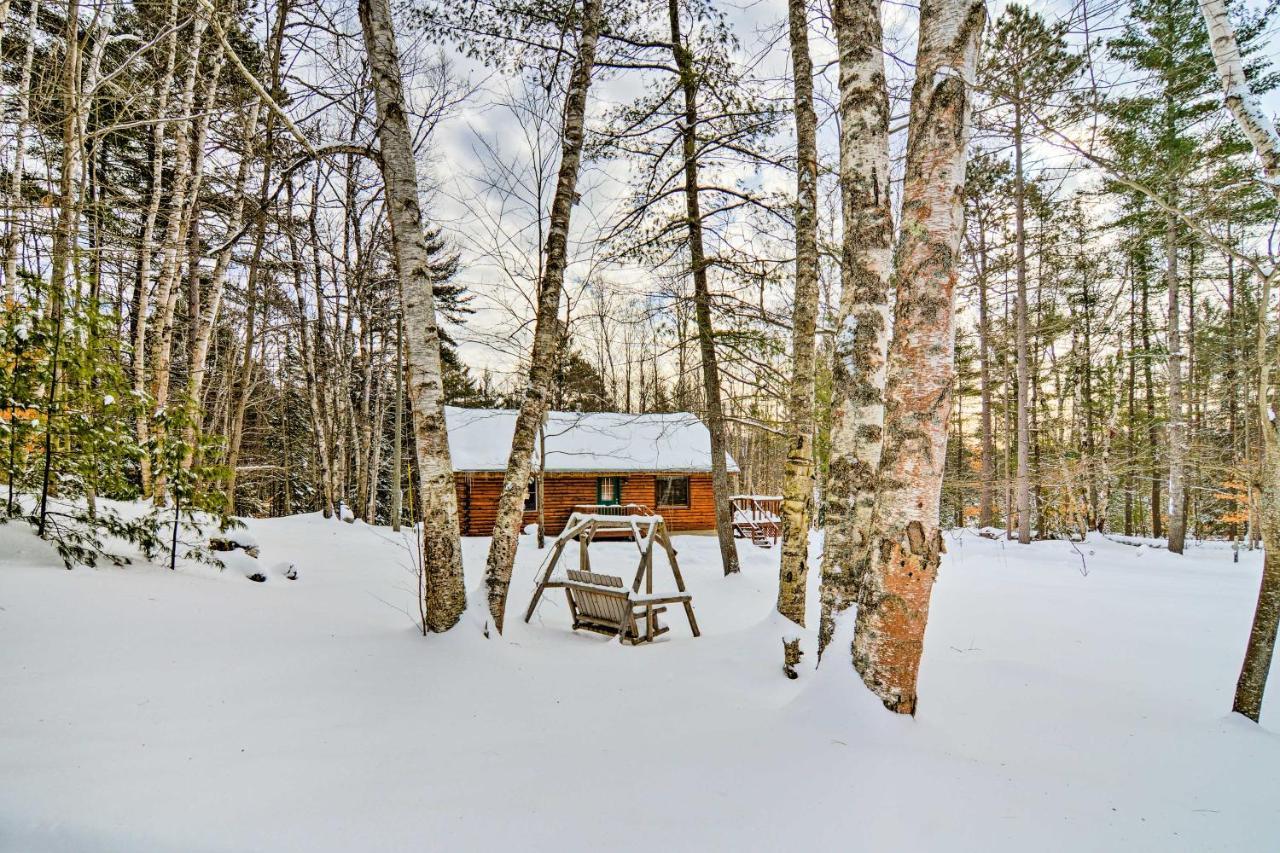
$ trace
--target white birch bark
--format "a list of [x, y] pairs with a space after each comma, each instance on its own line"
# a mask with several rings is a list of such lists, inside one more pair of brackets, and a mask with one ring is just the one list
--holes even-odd
[[[155, 229], [164, 193], [164, 144], [166, 136], [168, 104], [176, 66], [178, 0], [170, 0], [165, 26], [170, 31], [166, 42], [164, 67], [155, 85], [156, 95], [152, 116], [150, 197], [143, 223], [139, 246], [133, 341], [132, 386], [135, 410], [135, 433], [140, 444], [145, 447], [150, 443], [150, 409], [147, 397], [147, 340], [152, 299], [151, 292], [151, 271], [153, 262]], [[139, 460], [142, 496], [149, 497], [152, 493], [152, 472], [150, 454], [144, 452]]]
[[424, 630], [443, 632], [457, 623], [465, 607], [465, 598], [455, 490], [444, 415], [439, 335], [432, 286], [430, 255], [419, 205], [417, 175], [389, 0], [359, 0], [359, 11], [379, 120], [378, 131], [386, 202], [404, 307], [409, 384], [418, 460], [421, 514], [423, 518], [422, 558], [424, 565], [422, 607]]
[[[782, 540], [777, 611], [796, 625], [804, 626], [808, 564], [809, 511], [813, 492], [814, 389], [816, 352], [815, 339], [818, 308], [817, 175], [816, 115], [813, 106], [813, 72], [809, 49], [806, 0], [788, 0], [788, 17], [793, 76], [793, 89], [797, 144], [797, 198], [795, 210], [796, 236], [796, 258], [792, 326], [792, 372], [788, 403], [791, 426], [790, 440], [784, 471], [781, 513]], [[800, 654], [799, 639], [785, 639], [784, 671], [793, 678]]]
[[[220, 310], [234, 245], [230, 244], [222, 249], [216, 257], [207, 290], [205, 301], [191, 345], [190, 370], [188, 393], [193, 410], [184, 440], [188, 447], [183, 466], [189, 469], [194, 459], [194, 447], [197, 437], [196, 416], [201, 409], [210, 343]], [[234, 200], [227, 226], [228, 235], [238, 232], [243, 222], [245, 193], [253, 160], [253, 140], [257, 131], [262, 102], [256, 98], [251, 105], [244, 120], [241, 141], [243, 154], [237, 169], [232, 192]], [[192, 258], [190, 263], [196, 263], [198, 259]]]
[[866, 684], [891, 711], [914, 714], [917, 702], [916, 686], [931, 593], [943, 548], [939, 519], [954, 368], [954, 304], [963, 221], [963, 191], [973, 78], [986, 11], [982, 0], [926, 0], [921, 5], [916, 74], [911, 101], [900, 239], [896, 255], [897, 297], [890, 350], [885, 431], [872, 558], [860, 589], [852, 662]]
[[1200, 0], [1200, 6], [1209, 31], [1210, 47], [1223, 88], [1225, 103], [1260, 160], [1263, 174], [1273, 193], [1280, 199], [1280, 136], [1258, 98], [1251, 93], [1245, 76], [1243, 60], [1229, 16], [1226, 0]]
[[853, 603], [859, 576], [867, 558], [883, 438], [884, 398], [890, 325], [889, 289], [892, 270], [892, 234], [888, 134], [890, 111], [884, 64], [880, 4], [875, 0], [837, 0], [831, 8], [839, 55], [840, 177], [843, 228], [841, 258], [841, 302], [837, 319], [832, 374], [834, 412], [831, 425], [818, 656], [822, 655], [834, 628], [834, 615]]
[[19, 250], [19, 215], [24, 205], [22, 201], [22, 185], [24, 174], [28, 125], [30, 118], [30, 104], [37, 21], [40, 7], [40, 0], [31, 0], [26, 26], [25, 49], [16, 95], [14, 154], [9, 186], [9, 218], [7, 223], [3, 247], [4, 286], [0, 293], [0, 297], [11, 299], [17, 294], [17, 265]]
[[[204, 34], [207, 28], [207, 19], [199, 16], [193, 20], [189, 64], [177, 106], [180, 119], [174, 123], [175, 164], [156, 290], [157, 323], [152, 337], [150, 358], [152, 373], [149, 389], [152, 402], [157, 411], [163, 410], [168, 402], [173, 330], [177, 302], [180, 292], [181, 253], [186, 244], [186, 233], [195, 196], [196, 172], [202, 162], [202, 152], [192, 152], [191, 137], [201, 138], [199, 126], [208, 123], [203, 118], [194, 122], [186, 119], [194, 110]], [[166, 485], [163, 471], [159, 471], [153, 483], [153, 499], [164, 502]], [[159, 443], [165, 438], [162, 426], [158, 422], [153, 429], [153, 439]], [[215, 60], [215, 76], [221, 60]]]

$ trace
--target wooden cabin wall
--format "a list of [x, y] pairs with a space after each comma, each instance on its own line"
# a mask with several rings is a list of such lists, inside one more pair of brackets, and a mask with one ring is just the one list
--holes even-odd
[[[602, 472], [595, 473], [547, 474], [544, 485], [545, 512], [548, 535], [556, 535], [562, 530], [575, 506], [597, 503], [597, 477], [616, 476], [622, 480], [621, 502], [645, 505], [650, 511], [663, 515], [671, 531], [702, 531], [715, 529], [715, 513], [710, 473], [685, 474], [674, 472], [668, 476], [689, 476], [689, 507], [656, 507], [657, 477], [669, 475], [662, 473], [630, 473]], [[483, 536], [492, 534], [503, 477], [502, 472], [455, 472], [455, 486], [458, 500], [460, 529], [463, 535]], [[522, 525], [537, 523], [537, 512], [525, 512]]]

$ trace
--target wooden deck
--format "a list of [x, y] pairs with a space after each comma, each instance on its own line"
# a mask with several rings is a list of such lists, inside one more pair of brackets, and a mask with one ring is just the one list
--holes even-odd
[[781, 496], [735, 495], [730, 498], [732, 523], [735, 537], [750, 539], [757, 547], [770, 548], [776, 544], [780, 536]]

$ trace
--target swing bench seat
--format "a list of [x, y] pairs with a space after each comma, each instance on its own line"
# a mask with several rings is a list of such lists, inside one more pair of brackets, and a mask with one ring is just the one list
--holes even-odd
[[[662, 516], [609, 516], [573, 513], [540, 570], [538, 582], [523, 619], [528, 624], [545, 591], [559, 587], [565, 591], [575, 630], [586, 630], [618, 638], [623, 643], [631, 645], [649, 642], [670, 629], [660, 624], [658, 616], [667, 611], [667, 605], [681, 604], [694, 638], [700, 635], [692, 604], [692, 595], [686, 589]], [[601, 531], [629, 529], [641, 555], [634, 582], [628, 588], [619, 576], [591, 572], [589, 546]], [[655, 592], [653, 588], [654, 550], [656, 544], [665, 552], [676, 588], [674, 592]], [[579, 568], [557, 573], [556, 565], [570, 541], [577, 543]]]
[[691, 627], [695, 636], [699, 635], [696, 622], [692, 621], [691, 594], [684, 592], [653, 594], [635, 594], [626, 589], [621, 578], [617, 576], [570, 569], [559, 584], [565, 591], [575, 630], [587, 630], [609, 636], [618, 636], [621, 642], [633, 645], [650, 641], [669, 630], [668, 626], [659, 625], [656, 616], [666, 612], [666, 604], [682, 603], [691, 619]]

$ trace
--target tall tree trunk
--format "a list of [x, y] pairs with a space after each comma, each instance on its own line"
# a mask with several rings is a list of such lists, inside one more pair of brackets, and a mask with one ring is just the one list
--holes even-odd
[[979, 233], [978, 259], [979, 269], [977, 278], [979, 320], [978, 324], [981, 395], [980, 427], [981, 431], [981, 479], [979, 505], [979, 527], [988, 527], [994, 525], [994, 490], [996, 475], [995, 444], [993, 424], [990, 358], [990, 338], [991, 332], [988, 301], [988, 271], [986, 234], [985, 223], [980, 221], [978, 225]]
[[1233, 700], [1233, 709], [1258, 723], [1280, 622], [1280, 540], [1280, 424], [1274, 418], [1271, 373], [1278, 368], [1276, 351], [1271, 342], [1270, 299], [1273, 274], [1262, 281], [1259, 303], [1259, 323], [1257, 345], [1259, 364], [1257, 397], [1262, 450], [1261, 481], [1257, 515], [1264, 545], [1264, 564], [1257, 602], [1248, 642]]
[[567, 255], [567, 243], [572, 207], [575, 201], [584, 136], [587, 100], [602, 21], [602, 0], [583, 0], [581, 32], [565, 98], [561, 160], [553, 199], [546, 245], [546, 259], [539, 285], [536, 322], [527, 383], [514, 428], [511, 451], [498, 504], [493, 535], [486, 563], [486, 581], [490, 613], [496, 630], [501, 634], [508, 589], [516, 550], [538, 427], [547, 409], [561, 340], [559, 312]]
[[1138, 463], [1138, 449], [1136, 403], [1136, 313], [1134, 288], [1131, 280], [1130, 285], [1128, 320], [1128, 350], [1127, 354], [1128, 370], [1126, 398], [1127, 406], [1127, 445], [1128, 461], [1126, 467], [1126, 481], [1124, 535], [1135, 535], [1135, 527], [1134, 510], [1135, 506], [1134, 493], [1135, 473]]
[[147, 345], [151, 301], [151, 269], [153, 261], [155, 229], [164, 193], [164, 158], [168, 105], [176, 64], [178, 0], [170, 0], [165, 26], [170, 30], [166, 43], [164, 68], [155, 85], [156, 96], [150, 147], [150, 197], [143, 223], [139, 245], [136, 299], [133, 309], [136, 318], [133, 337], [132, 388], [135, 398], [135, 431], [138, 442], [144, 449], [139, 461], [142, 497], [151, 497], [153, 488], [150, 446], [150, 423], [153, 410], [147, 396]]
[[884, 401], [890, 321], [889, 292], [892, 269], [892, 234], [888, 134], [890, 111], [884, 65], [880, 4], [874, 0], [838, 0], [831, 9], [839, 53], [840, 117], [840, 180], [842, 215], [841, 295], [832, 367], [832, 415], [825, 513], [825, 533], [820, 600], [819, 657], [831, 639], [835, 615], [854, 602], [859, 577], [866, 565], [883, 439]]
[[1025, 219], [1025, 187], [1023, 157], [1022, 104], [1020, 94], [1014, 99], [1014, 183], [1015, 206], [1016, 284], [1017, 408], [1017, 455], [1016, 494], [1018, 529], [1018, 541], [1023, 544], [1030, 544], [1032, 519], [1029, 468], [1030, 445], [1029, 408], [1028, 394], [1030, 383], [1028, 345], [1028, 303]]
[[69, 270], [75, 287], [73, 257], [78, 207], [74, 179], [81, 142], [78, 136], [79, 85], [80, 77], [79, 0], [71, 0], [66, 10], [66, 25], [60, 94], [65, 110], [62, 120], [62, 146], [59, 181], [59, 204], [51, 248], [48, 305], [48, 317], [54, 326], [54, 339], [49, 358], [49, 378], [46, 385], [43, 461], [37, 532], [40, 537], [45, 536], [49, 493], [52, 487], [54, 446], [53, 441], [58, 419], [59, 363], [64, 302], [68, 287]]
[[392, 468], [391, 474], [390, 503], [390, 513], [391, 527], [394, 532], [400, 532], [401, 523], [403, 494], [403, 462], [402, 457], [403, 435], [403, 402], [404, 398], [403, 377], [403, 323], [402, 314], [398, 312], [396, 318], [395, 385]]
[[1169, 420], [1167, 433], [1169, 477], [1168, 500], [1169, 518], [1168, 551], [1177, 554], [1183, 554], [1185, 534], [1184, 476], [1185, 460], [1185, 417], [1182, 386], [1182, 363], [1180, 289], [1178, 278], [1178, 225], [1170, 213], [1166, 218], [1165, 248], [1166, 256], [1166, 284], [1168, 292], [1168, 391]]
[[17, 294], [17, 264], [19, 252], [19, 212], [25, 206], [22, 201], [22, 187], [24, 172], [34, 57], [40, 0], [31, 0], [27, 21], [24, 57], [15, 98], [16, 102], [16, 113], [14, 121], [13, 163], [11, 167], [9, 190], [9, 217], [6, 227], [3, 249], [4, 290], [0, 292], [0, 300], [6, 298], [13, 299]]
[[1147, 453], [1149, 461], [1151, 528], [1153, 538], [1160, 538], [1163, 532], [1163, 516], [1161, 502], [1161, 481], [1159, 476], [1158, 431], [1151, 353], [1151, 327], [1148, 271], [1146, 265], [1146, 249], [1142, 246], [1137, 269], [1141, 291], [1142, 340], [1147, 436]]
[[[704, 391], [706, 420], [710, 438], [713, 501], [723, 574], [728, 575], [739, 571], [738, 557], [733, 534], [726, 452], [725, 427], [720, 385], [720, 374], [715, 346], [711, 305], [701, 217], [697, 134], [699, 82], [692, 56], [681, 34], [679, 0], [668, 0], [673, 57], [679, 72], [685, 111], [681, 134], [685, 186], [686, 218], [690, 251], [690, 263], [695, 295], [695, 311]], [[680, 381], [677, 391], [683, 388], [684, 340], [682, 323], [680, 339]]]
[[[261, 244], [259, 243], [247, 275], [247, 300], [245, 324], [245, 338], [241, 361], [232, 390], [231, 418], [227, 438], [227, 469], [225, 487], [226, 500], [225, 505], [227, 514], [234, 514], [236, 507], [236, 487], [238, 479], [238, 465], [243, 442], [245, 417], [251, 401], [258, 361], [255, 357], [257, 321], [259, 294], [257, 287], [260, 271]], [[159, 496], [160, 478], [157, 476], [157, 500]], [[267, 311], [263, 306], [264, 328]]]
[[[1263, 445], [1262, 490], [1259, 513], [1265, 545], [1264, 566], [1257, 605], [1244, 661], [1234, 697], [1233, 710], [1258, 722], [1280, 620], [1280, 506], [1280, 424], [1273, 418], [1270, 375], [1277, 367], [1270, 343], [1272, 324], [1268, 321], [1273, 274], [1262, 282], [1259, 304], [1260, 311], [1257, 347], [1259, 358], [1258, 413]], [[1224, 0], [1201, 0], [1201, 8], [1209, 29], [1211, 47], [1228, 106], [1261, 162], [1263, 175], [1268, 179], [1273, 194], [1280, 200], [1280, 135], [1250, 93], [1244, 76], [1243, 63]]]
[[1087, 483], [1086, 516], [1089, 528], [1101, 531], [1105, 522], [1105, 506], [1100, 506], [1099, 477], [1109, 475], [1105, 472], [1100, 472], [1099, 461], [1095, 457], [1094, 435], [1095, 431], [1092, 380], [1093, 371], [1092, 356], [1092, 298], [1089, 279], [1087, 271], [1081, 271], [1083, 321], [1083, 357], [1081, 361], [1081, 407], [1083, 411], [1083, 426], [1084, 434], [1082, 444]]
[[[309, 331], [303, 277], [304, 261], [298, 249], [295, 229], [289, 226], [286, 230], [294, 279], [295, 297], [298, 311], [300, 348], [309, 409], [317, 441], [316, 453], [319, 467], [323, 517], [328, 518], [334, 517], [335, 509], [334, 479], [332, 469], [332, 434], [323, 407], [322, 393], [317, 376], [316, 344]], [[291, 181], [288, 192], [288, 207], [293, 210], [293, 187]]]
[[[189, 469], [194, 462], [194, 451], [200, 429], [199, 417], [204, 388], [210, 344], [219, 313], [233, 251], [234, 244], [228, 244], [217, 254], [202, 305], [195, 311], [195, 324], [189, 349], [189, 369], [188, 390], [189, 404], [193, 407], [184, 438], [188, 450], [182, 467]], [[253, 141], [257, 133], [262, 101], [254, 99], [244, 120], [241, 142], [243, 151], [233, 187], [233, 206], [227, 225], [227, 234], [232, 235], [239, 231], [243, 222], [245, 193], [253, 160]], [[196, 260], [193, 252], [191, 268], [196, 269]]]
[[[186, 118], [195, 110], [203, 37], [208, 26], [207, 18], [198, 15], [193, 22], [190, 64], [177, 107], [181, 118], [174, 123], [175, 167], [156, 289], [157, 324], [152, 338], [150, 395], [156, 409], [161, 412], [167, 406], [170, 387], [172, 343], [177, 302], [180, 295], [178, 284], [182, 267], [181, 253], [186, 243], [186, 231], [191, 222], [195, 195], [197, 170], [201, 168], [203, 151], [192, 151], [192, 121]], [[159, 503], [165, 500], [166, 480], [163, 468], [156, 472], [153, 487], [153, 498]], [[158, 444], [166, 440], [163, 422], [158, 421], [153, 427], [153, 438]], [[202, 136], [200, 126], [207, 122], [207, 118], [197, 119], [194, 136], [198, 141]], [[221, 50], [214, 70], [216, 87], [216, 75], [220, 70]]]
[[897, 296], [893, 338], [890, 346], [885, 435], [872, 562], [860, 588], [852, 662], [866, 684], [892, 712], [914, 713], [917, 703], [917, 680], [932, 587], [944, 548], [939, 517], [954, 366], [954, 300], [963, 223], [963, 188], [971, 104], [970, 93], [986, 11], [983, 3], [972, 0], [927, 0], [921, 4], [916, 73], [911, 102], [902, 210], [903, 224], [896, 257]]
[[[813, 492], [813, 452], [816, 326], [818, 309], [817, 176], [816, 116], [813, 106], [813, 71], [809, 50], [806, 0], [788, 0], [790, 42], [792, 59], [797, 147], [796, 258], [792, 326], [792, 373], [788, 399], [791, 432], [783, 479], [782, 538], [777, 611], [796, 625], [804, 626], [808, 567], [809, 509]], [[785, 638], [785, 671], [793, 678], [800, 653], [799, 638]]]
[[378, 114], [378, 133], [386, 200], [408, 334], [408, 367], [420, 486], [419, 500], [423, 522], [422, 556], [424, 577], [422, 611], [425, 631], [443, 632], [457, 623], [466, 605], [455, 490], [444, 414], [439, 332], [434, 302], [430, 254], [419, 205], [416, 166], [389, 0], [359, 0], [359, 11]]

